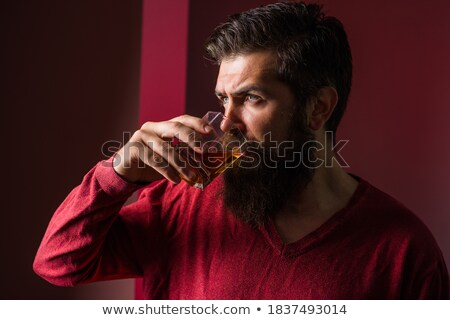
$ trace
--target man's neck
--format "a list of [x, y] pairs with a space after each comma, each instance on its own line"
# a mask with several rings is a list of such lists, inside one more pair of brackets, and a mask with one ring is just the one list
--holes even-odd
[[318, 228], [326, 221], [337, 212], [345, 207], [354, 193], [359, 183], [341, 168], [337, 167], [327, 168], [319, 166], [316, 170], [310, 183], [300, 191], [294, 194], [281, 212], [275, 215], [274, 222], [281, 237], [285, 243], [291, 243], [297, 241]]

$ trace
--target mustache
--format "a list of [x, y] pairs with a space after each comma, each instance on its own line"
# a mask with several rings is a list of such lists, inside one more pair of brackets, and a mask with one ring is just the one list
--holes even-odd
[[290, 169], [305, 166], [309, 168], [314, 168], [318, 162], [315, 151], [318, 149], [316, 140], [311, 140], [304, 141], [286, 140], [281, 142], [271, 141], [273, 140], [265, 141], [247, 140], [243, 146], [241, 146], [241, 155], [236, 162], [235, 165], [243, 169], [253, 169], [262, 166], [275, 169], [280, 168], [285, 168]]

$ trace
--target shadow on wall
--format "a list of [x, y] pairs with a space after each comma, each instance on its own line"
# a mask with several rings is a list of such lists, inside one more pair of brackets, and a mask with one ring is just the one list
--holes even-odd
[[54, 1], [44, 0], [38, 2], [18, 0], [3, 2], [0, 12], [3, 36], [2, 45], [2, 127], [8, 158], [2, 173], [6, 188], [6, 196], [3, 202], [0, 246], [2, 259], [0, 277], [0, 299], [100, 299], [133, 298], [133, 280], [86, 285], [75, 289], [59, 288], [49, 284], [35, 275], [32, 269], [33, 259], [50, 217], [71, 189], [79, 183], [86, 172], [98, 161], [104, 159], [101, 150], [102, 144], [109, 139], [122, 140], [122, 131], [135, 131], [138, 120], [138, 112], [141, 24], [141, 1]]

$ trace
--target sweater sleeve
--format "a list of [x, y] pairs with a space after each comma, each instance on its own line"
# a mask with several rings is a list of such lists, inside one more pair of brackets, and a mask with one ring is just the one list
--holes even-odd
[[134, 203], [128, 206], [123, 206], [127, 199], [142, 186], [125, 181], [117, 175], [112, 166], [112, 158], [98, 163], [91, 171], [86, 174], [81, 184], [72, 190], [53, 215], [36, 255], [33, 266], [35, 272], [50, 283], [62, 286], [72, 286], [81, 283], [122, 278], [136, 277], [142, 274], [136, 242], [133, 227], [146, 228], [149, 224], [149, 216], [153, 213], [146, 197], [142, 197]]

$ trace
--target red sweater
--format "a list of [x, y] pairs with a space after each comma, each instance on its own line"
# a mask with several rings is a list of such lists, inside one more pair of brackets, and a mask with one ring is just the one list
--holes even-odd
[[398, 202], [361, 179], [358, 187], [346, 208], [338, 212], [316, 230], [293, 244], [284, 245], [272, 222], [254, 229], [236, 219], [224, 209], [217, 193], [223, 183], [218, 178], [203, 191], [189, 187], [185, 182], [175, 185], [164, 180], [147, 186], [135, 203], [122, 207], [128, 197], [141, 186], [125, 182], [112, 170], [111, 161], [101, 162], [85, 176], [83, 182], [71, 192], [54, 214], [37, 254], [34, 265], [35, 272], [55, 285], [68, 286], [96, 281], [132, 277], [143, 277], [144, 297], [150, 299], [422, 299], [445, 299], [449, 297], [449, 280], [442, 254], [430, 232], [418, 218]]

